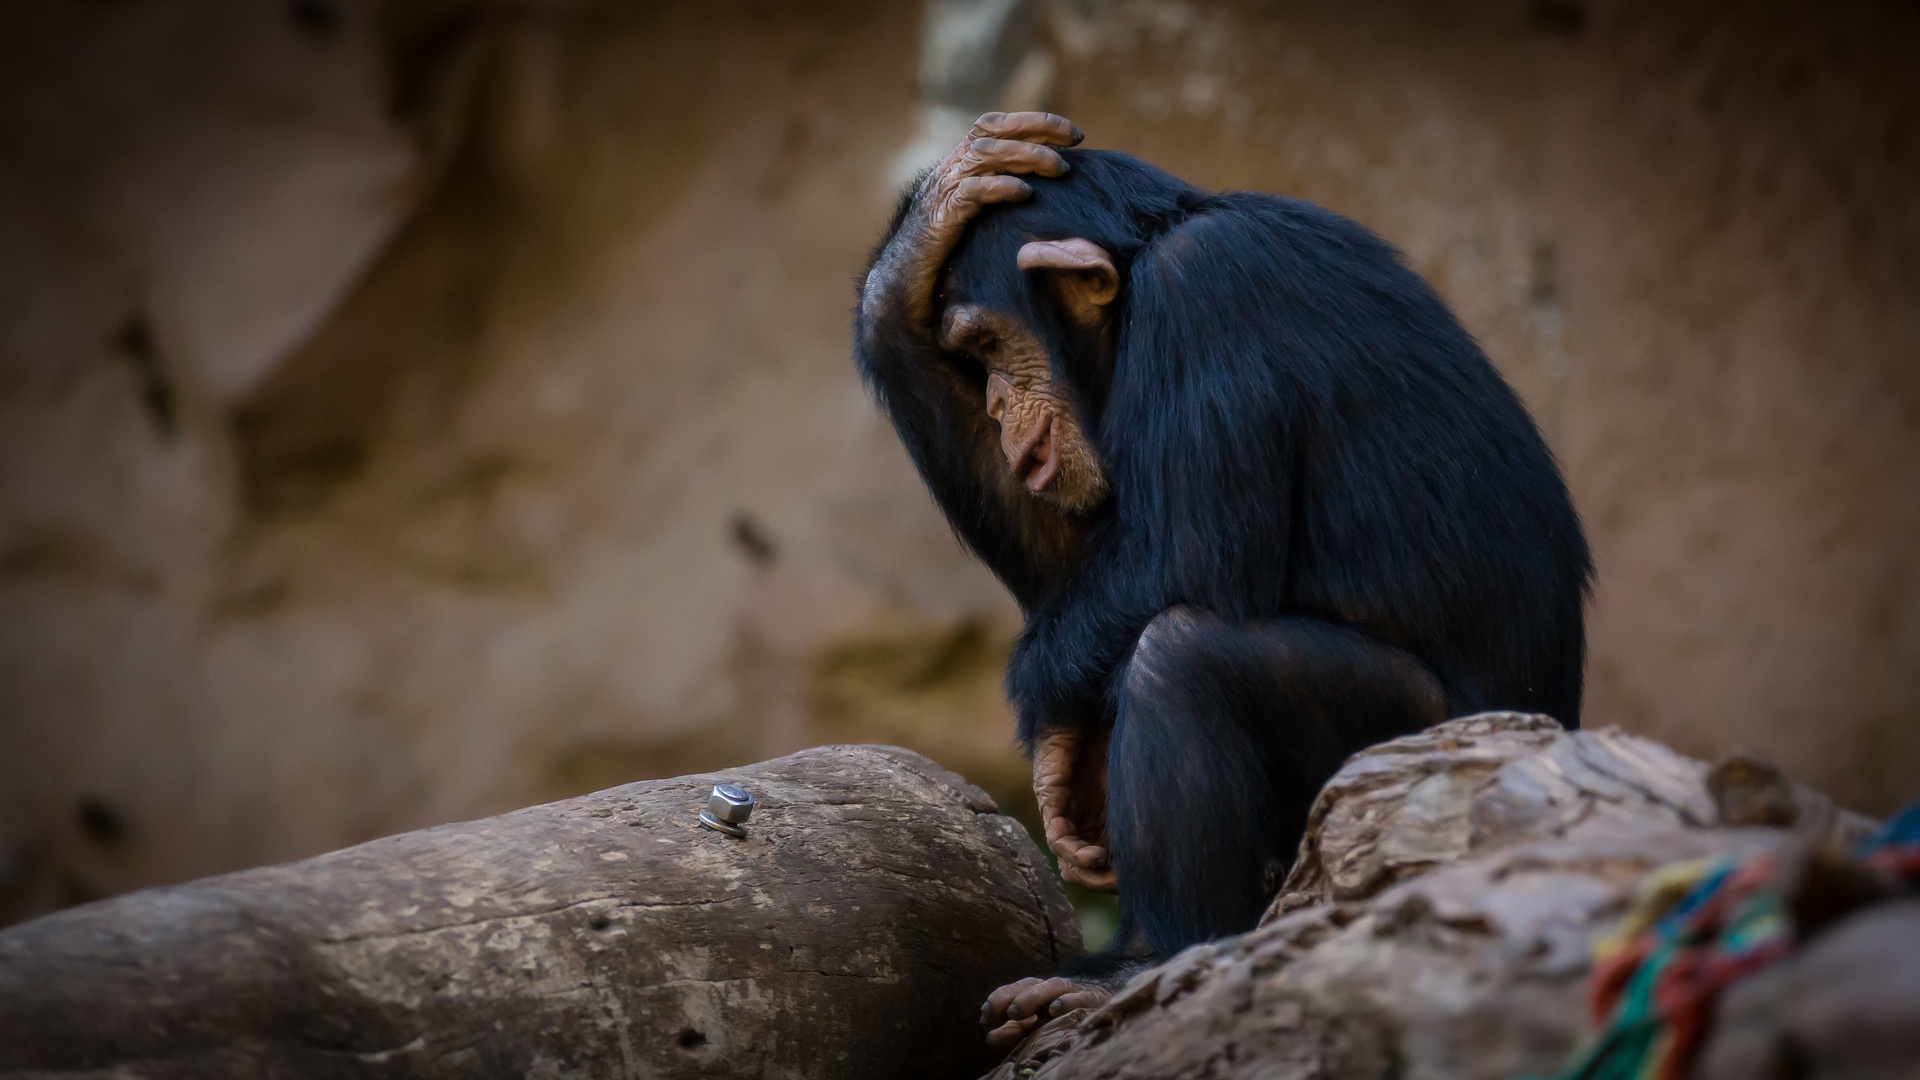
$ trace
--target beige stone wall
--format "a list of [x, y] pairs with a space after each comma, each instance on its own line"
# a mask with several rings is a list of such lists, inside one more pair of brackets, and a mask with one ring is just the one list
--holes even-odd
[[631, 779], [771, 756], [819, 741], [884, 740], [915, 746], [1004, 794], [1023, 787], [997, 674], [1018, 617], [996, 584], [957, 548], [846, 361], [852, 283], [942, 102], [1042, 102], [1074, 117], [1097, 145], [1134, 151], [1199, 183], [1301, 194], [1361, 219], [1407, 251], [1523, 393], [1561, 457], [1598, 552], [1588, 713], [1703, 755], [1742, 742], [1862, 809], [1885, 810], [1920, 785], [1920, 84], [1905, 53], [1916, 23], [1883, 5], [1057, 3], [1015, 6], [988, 89], [934, 85], [910, 3], [682, 4], [133, 0], [12, 6], [0, 16], [0, 919]]

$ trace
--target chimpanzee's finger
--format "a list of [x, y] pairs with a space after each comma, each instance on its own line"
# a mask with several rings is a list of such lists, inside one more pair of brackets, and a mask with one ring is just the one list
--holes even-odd
[[1023, 200], [1031, 194], [1031, 189], [1025, 182], [1014, 176], [973, 176], [960, 180], [955, 189], [955, 198], [960, 205], [973, 209], [992, 203], [1010, 202]]
[[969, 141], [965, 157], [972, 176], [992, 173], [1032, 173], [1049, 177], [1063, 176], [1070, 169], [1064, 159], [1053, 148], [1029, 142], [991, 138], [982, 138]]
[[1099, 870], [1084, 870], [1070, 864], [1061, 864], [1060, 875], [1064, 881], [1082, 886], [1095, 891], [1118, 894], [1117, 873], [1111, 869]]
[[1073, 146], [1081, 142], [1085, 136], [1078, 128], [1065, 118], [1054, 114], [1037, 112], [993, 112], [982, 115], [975, 122], [970, 134], [974, 138], [986, 137], [1012, 139], [1058, 146]]
[[1065, 978], [1055, 977], [1022, 989], [1007, 1009], [1008, 1018], [1015, 1020], [1048, 1015], [1048, 1009], [1052, 1002], [1061, 996], [1078, 989], [1075, 984]]
[[1035, 1017], [1022, 1021], [1009, 1021], [990, 1031], [986, 1037], [989, 1050], [996, 1054], [1005, 1055], [1017, 1046], [1040, 1022], [1040, 1018]]
[[1085, 852], [1089, 846], [1076, 835], [1066, 834], [1049, 840], [1049, 847], [1063, 864], [1092, 869], [1093, 867], [1087, 864]]
[[1044, 980], [1034, 977], [1029, 977], [1001, 987], [992, 992], [982, 1007], [982, 1024], [988, 1026], [996, 1024], [1007, 1017], [1007, 1008], [1028, 988], [1039, 984]]
[[1063, 995], [1055, 1000], [1050, 1007], [1050, 1015], [1057, 1017], [1081, 1008], [1097, 1008], [1111, 999], [1111, 993], [1103, 989], [1078, 987], [1074, 991]]
[[1083, 843], [1073, 856], [1074, 862], [1083, 869], [1097, 871], [1106, 869], [1108, 864], [1108, 852], [1104, 847]]
[[1107, 868], [1109, 861], [1109, 853], [1105, 847], [1091, 844], [1081, 838], [1070, 822], [1056, 827], [1055, 822], [1065, 819], [1052, 819], [1047, 822], [1045, 830], [1049, 847], [1059, 859], [1084, 869], [1099, 870]]
[[1069, 842], [1080, 843], [1076, 828], [1071, 820], [1056, 807], [1042, 806], [1043, 830], [1049, 846], [1059, 853], [1059, 844]]

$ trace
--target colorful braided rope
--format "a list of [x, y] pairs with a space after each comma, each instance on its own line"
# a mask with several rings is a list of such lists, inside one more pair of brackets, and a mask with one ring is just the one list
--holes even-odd
[[[1647, 875], [1638, 886], [1634, 905], [1612, 932], [1595, 943], [1595, 963], [1588, 982], [1588, 1011], [1599, 1032], [1553, 1080], [1682, 1080], [1707, 1031], [1715, 998], [1728, 984], [1789, 954], [1796, 942], [1795, 931], [1781, 887], [1778, 861], [1764, 854], [1741, 861], [1723, 858], [1672, 863]], [[1909, 885], [1920, 883], [1920, 803], [1911, 804], [1854, 852], [1873, 872]]]

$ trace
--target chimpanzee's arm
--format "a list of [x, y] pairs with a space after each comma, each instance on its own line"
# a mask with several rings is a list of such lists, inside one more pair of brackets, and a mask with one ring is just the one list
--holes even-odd
[[985, 410], [985, 372], [969, 370], [969, 360], [942, 352], [930, 332], [884, 308], [872, 318], [864, 310], [856, 326], [856, 358], [863, 376], [872, 388], [927, 485], [955, 531], [1013, 593], [1022, 606], [1030, 608], [1052, 583], [1063, 577], [1077, 554], [1077, 537], [1064, 516], [1033, 498], [1010, 472], [1001, 451], [999, 428]]
[[1023, 199], [1029, 192], [1026, 183], [1007, 173], [1061, 174], [1066, 164], [1048, 145], [1072, 145], [1080, 136], [1070, 123], [1049, 113], [984, 115], [954, 153], [925, 176], [906, 200], [867, 274], [855, 326], [856, 360], [937, 501], [958, 533], [1029, 608], [1069, 568], [1077, 550], [1077, 532], [1062, 514], [1037, 504], [1010, 473], [1000, 457], [998, 429], [985, 410], [985, 376], [964, 359], [946, 353], [937, 344], [935, 287], [941, 268], [973, 215], [988, 203]]
[[1052, 729], [1092, 727], [1111, 719], [1110, 684], [1145, 627], [1158, 613], [1180, 602], [1197, 602], [1197, 598], [1179, 596], [1146, 555], [1128, 556], [1135, 549], [1124, 535], [1091, 545], [1078, 572], [1063, 591], [1030, 616], [1009, 660], [1005, 685], [1017, 715], [1019, 737], [1030, 753], [1041, 736]]
[[1193, 217], [1155, 240], [1132, 264], [1124, 329], [1097, 441], [1116, 498], [1111, 519], [1091, 536], [1080, 570], [1064, 592], [1031, 617], [1008, 667], [1007, 686], [1019, 713], [1021, 737], [1029, 744], [1046, 728], [1093, 724], [1111, 716], [1110, 685], [1143, 629], [1158, 613], [1182, 603], [1209, 611], [1228, 622], [1287, 613], [1295, 603], [1289, 592], [1295, 494], [1302, 442], [1311, 436], [1302, 420], [1304, 398], [1317, 392], [1300, 373], [1302, 356], [1321, 347], [1287, 331], [1310, 322], [1284, 269], [1259, 264], [1278, 243], [1272, 227], [1217, 209]]

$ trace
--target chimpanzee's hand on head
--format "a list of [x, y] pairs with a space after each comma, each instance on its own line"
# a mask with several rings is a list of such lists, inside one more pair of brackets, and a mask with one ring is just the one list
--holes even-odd
[[988, 203], [1023, 200], [1031, 193], [1028, 185], [1012, 174], [1064, 175], [1069, 169], [1064, 159], [1050, 147], [1077, 145], [1082, 134], [1068, 120], [1050, 113], [986, 113], [976, 121], [969, 133], [944, 160], [924, 177], [915, 195], [914, 223], [921, 231], [920, 241], [944, 258], [956, 244], [966, 224]]
[[1063, 880], [1104, 892], [1118, 892], [1116, 876], [1110, 863], [1105, 833], [1105, 740], [1087, 738], [1077, 729], [1064, 729], [1044, 735], [1036, 745], [1034, 761], [1034, 788], [1047, 843], [1058, 858]]
[[981, 1024], [991, 1029], [987, 1036], [989, 1048], [995, 1053], [1004, 1055], [1046, 1020], [1082, 1008], [1097, 1008], [1111, 998], [1111, 991], [1100, 987], [1074, 983], [1064, 978], [1055, 977], [1050, 979], [1027, 978], [1000, 988], [992, 993], [982, 1007]]
[[1069, 171], [1065, 160], [1050, 147], [1076, 145], [1084, 136], [1066, 119], [1050, 113], [1019, 112], [983, 114], [952, 153], [924, 177], [914, 194], [911, 211], [873, 266], [863, 290], [862, 310], [871, 321], [889, 301], [905, 305], [905, 313], [915, 325], [931, 327], [934, 287], [939, 271], [973, 217], [986, 205], [1026, 199], [1031, 188], [1014, 173], [1056, 177]]

